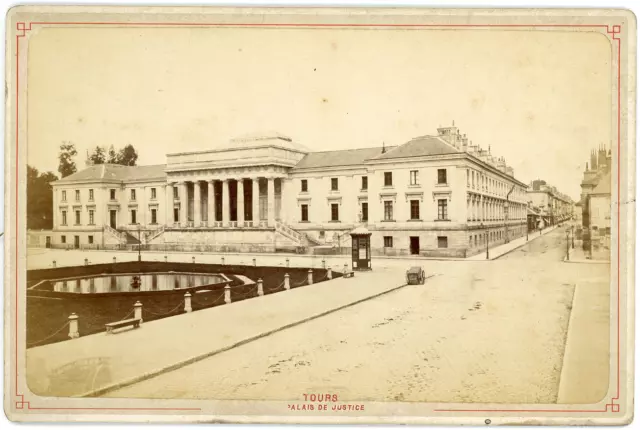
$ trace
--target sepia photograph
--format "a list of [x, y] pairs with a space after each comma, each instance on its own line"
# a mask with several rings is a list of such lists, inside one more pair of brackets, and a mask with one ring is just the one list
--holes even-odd
[[635, 15], [625, 10], [166, 8], [19, 6], [7, 15], [5, 350], [5, 411], [12, 421], [121, 421], [258, 423], [517, 424], [627, 424], [633, 417], [633, 305], [635, 229]]

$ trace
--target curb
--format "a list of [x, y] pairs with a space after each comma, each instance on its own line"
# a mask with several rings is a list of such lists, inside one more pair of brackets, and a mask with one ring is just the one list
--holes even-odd
[[[160, 375], [186, 366], [230, 350], [243, 345], [302, 324], [361, 303], [387, 294], [408, 286], [410, 284], [404, 284], [385, 291], [352, 302], [285, 325], [242, 340], [225, 347], [219, 348], [215, 350], [203, 353], [176, 363], [115, 383], [99, 389], [90, 391], [76, 397], [98, 397], [112, 391], [126, 387], [152, 378]], [[425, 279], [433, 278], [436, 275], [429, 275]]]
[[574, 313], [576, 298], [578, 294], [578, 285], [574, 283], [573, 298], [572, 296], [570, 315], [567, 324], [566, 335], [564, 341], [564, 345], [562, 362], [562, 366], [558, 380], [558, 389], [555, 402], [556, 404], [559, 402], [560, 392], [562, 390], [564, 377], [566, 378], [565, 374], [565, 370], [567, 367], [566, 363], [567, 359], [567, 348], [569, 341], [570, 332], [574, 318]]

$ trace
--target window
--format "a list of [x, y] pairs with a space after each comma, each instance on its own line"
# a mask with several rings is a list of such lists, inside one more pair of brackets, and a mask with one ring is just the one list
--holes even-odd
[[419, 200], [411, 200], [410, 203], [410, 219], [413, 220], [419, 220], [420, 218], [420, 211]]
[[445, 236], [438, 236], [437, 239], [438, 244], [438, 248], [447, 248], [448, 246], [448, 238]]
[[76, 201], [80, 201], [80, 190], [75, 190], [75, 199]]
[[173, 189], [173, 195], [174, 199], [179, 199], [179, 196], [178, 187], [174, 186]]
[[153, 274], [152, 277], [152, 289], [156, 290], [157, 288], [158, 290], [158, 278], [157, 274]]
[[116, 198], [116, 190], [114, 189], [110, 189], [110, 198], [111, 200], [115, 200]]
[[94, 191], [93, 189], [89, 189], [89, 201], [93, 201], [94, 199]]
[[367, 190], [368, 188], [368, 178], [367, 176], [363, 176], [361, 179], [361, 189], [363, 190]]
[[89, 210], [89, 225], [94, 225], [94, 210]]
[[62, 225], [67, 225], [67, 211], [64, 211], [63, 209], [62, 214]]
[[301, 192], [307, 192], [308, 190], [308, 181], [306, 179], [302, 179], [301, 182]]
[[157, 222], [157, 210], [155, 209], [151, 209], [151, 222], [152, 224], [156, 224]]
[[392, 221], [393, 219], [393, 205], [392, 201], [385, 201], [384, 204], [384, 220], [387, 221]]
[[445, 199], [439, 199], [438, 202], [438, 219], [441, 220], [447, 220], [447, 200]]
[[469, 246], [472, 247], [473, 245], [473, 236], [469, 236]]
[[446, 169], [439, 169], [437, 170], [438, 180], [438, 184], [447, 184], [447, 174]]
[[89, 244], [93, 244], [94, 243], [94, 239], [92, 235], [89, 235], [88, 238], [88, 242]]
[[301, 207], [301, 220], [302, 222], [306, 222], [309, 220], [308, 217], [308, 205], [306, 204], [302, 204]]
[[470, 185], [470, 176], [468, 168], [466, 171], [467, 181], [467, 189]]
[[174, 208], [173, 215], [174, 213], [174, 222], [179, 222], [179, 210], [178, 208]]
[[157, 198], [156, 195], [156, 188], [151, 188], [151, 199], [155, 199]]
[[79, 225], [80, 223], [80, 212], [81, 211], [77, 210], [75, 212], [75, 225]]
[[131, 210], [131, 224], [136, 224], [136, 210]]
[[410, 185], [418, 185], [418, 172], [417, 170], [414, 170], [410, 171]]
[[339, 205], [336, 203], [332, 203], [331, 206], [331, 221], [339, 221]]
[[385, 236], [383, 237], [384, 243], [384, 247], [387, 248], [392, 248], [393, 246], [393, 237], [391, 236]]
[[62, 193], [62, 201], [66, 201], [66, 190], [63, 190]]
[[63, 235], [61, 237], [61, 242], [62, 244], [66, 244], [66, 237], [67, 236]]
[[337, 191], [338, 189], [338, 178], [331, 178], [331, 190], [333, 191]]
[[361, 204], [361, 208], [362, 216], [361, 221], [364, 221], [362, 222], [368, 221], [368, 202], [364, 202]]
[[392, 173], [393, 172], [384, 172], [384, 186], [390, 187], [393, 186]]
[[134, 201], [136, 200], [136, 191], [135, 189], [131, 189], [131, 200]]

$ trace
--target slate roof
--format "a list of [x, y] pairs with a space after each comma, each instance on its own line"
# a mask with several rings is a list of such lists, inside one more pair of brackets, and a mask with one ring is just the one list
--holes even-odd
[[457, 153], [462, 152], [453, 146], [447, 143], [442, 139], [436, 136], [421, 136], [413, 139], [408, 142], [375, 157], [372, 159], [379, 160], [390, 159], [421, 156], [438, 155]]
[[159, 165], [137, 166], [126, 166], [111, 164], [103, 164], [91, 166], [66, 177], [55, 183], [64, 183], [80, 181], [128, 181], [144, 179], [151, 179], [166, 180], [166, 175], [165, 171], [166, 164]]
[[[309, 168], [317, 168], [335, 166], [344, 166], [361, 165], [367, 160], [381, 154], [382, 147], [375, 147], [373, 148], [366, 148], [343, 150], [316, 152], [309, 153], [302, 158], [300, 162], [295, 166], [294, 170]], [[386, 147], [388, 152], [395, 147]]]

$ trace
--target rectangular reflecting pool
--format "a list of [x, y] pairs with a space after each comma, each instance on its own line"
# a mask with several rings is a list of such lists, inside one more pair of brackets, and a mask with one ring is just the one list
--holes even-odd
[[[145, 273], [102, 275], [54, 280], [36, 287], [35, 290], [45, 290], [58, 292], [84, 294], [123, 293], [129, 292], [133, 293], [155, 291], [163, 291], [185, 289], [225, 282], [229, 280], [222, 274], [211, 274], [168, 272], [162, 273]], [[135, 278], [139, 278], [139, 282], [135, 282]]]

